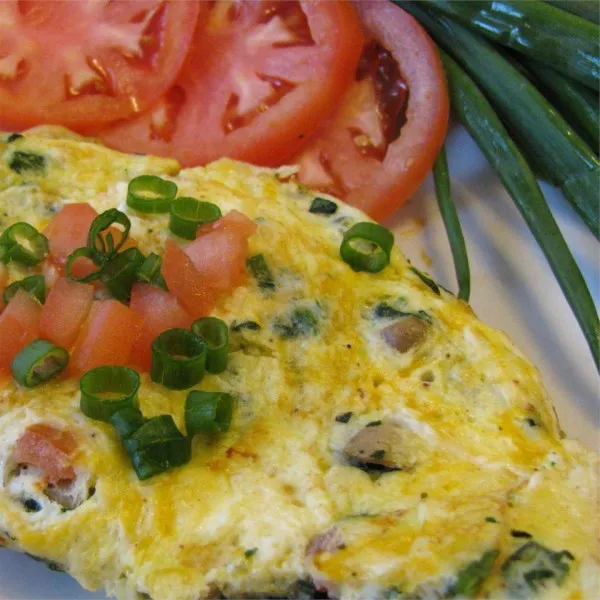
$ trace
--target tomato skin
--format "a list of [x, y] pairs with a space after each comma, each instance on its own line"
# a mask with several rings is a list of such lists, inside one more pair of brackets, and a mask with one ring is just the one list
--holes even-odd
[[[185, 166], [204, 164], [224, 156], [268, 166], [280, 164], [293, 156], [316, 130], [320, 122], [331, 115], [352, 78], [359, 57], [363, 36], [356, 12], [349, 2], [299, 2], [315, 44], [302, 42], [285, 46], [290, 30], [277, 11], [285, 11], [292, 3], [262, 1], [242, 3], [236, 6], [221, 2], [213, 5], [206, 27], [197, 34], [185, 66], [175, 84], [154, 110], [140, 117], [96, 133], [108, 146], [127, 152], [135, 151], [176, 158]], [[238, 17], [232, 20], [229, 12], [237, 9]], [[230, 119], [233, 101], [237, 115]], [[265, 24], [266, 14], [277, 15]], [[236, 119], [251, 121], [236, 125]]]
[[115, 300], [94, 301], [87, 320], [81, 329], [72, 352], [68, 369], [70, 373], [82, 373], [99, 366], [108, 365], [125, 365], [142, 327], [142, 318], [128, 307]]
[[131, 295], [130, 308], [144, 320], [141, 333], [132, 348], [129, 362], [144, 371], [149, 371], [151, 364], [151, 345], [158, 335], [169, 328], [181, 328], [188, 329], [194, 320], [179, 304], [174, 295], [158, 287], [148, 284], [140, 283], [133, 286]]
[[363, 130], [369, 119], [369, 112], [375, 113], [376, 109], [365, 81], [356, 81], [347, 91], [334, 116], [322, 126], [317, 134], [294, 160], [301, 165], [299, 180], [307, 185], [340, 195], [349, 203], [361, 209], [375, 219], [381, 220], [390, 215], [414, 193], [430, 171], [445, 138], [449, 115], [449, 101], [444, 71], [434, 44], [419, 24], [406, 12], [389, 2], [354, 2], [367, 33], [390, 52], [399, 65], [402, 76], [410, 89], [405, 122], [398, 138], [389, 145], [382, 161], [364, 154], [354, 141], [352, 128]]
[[40, 337], [67, 349], [72, 347], [79, 333], [80, 329], [88, 315], [92, 306], [94, 291], [93, 286], [69, 280], [61, 276], [50, 291], [41, 310], [40, 321]]
[[3, 299], [3, 294], [5, 289], [8, 282], [8, 275], [9, 275], [7, 267], [4, 264], [0, 263], [0, 315], [5, 307]]
[[28, 427], [17, 441], [13, 455], [14, 461], [19, 464], [31, 465], [41, 469], [45, 474], [50, 483], [56, 484], [62, 481], [72, 481], [75, 477], [75, 472], [71, 464], [71, 458], [77, 447], [77, 441], [70, 432], [57, 429], [49, 425], [40, 423]]
[[207, 279], [196, 269], [192, 261], [187, 255], [174, 241], [169, 239], [167, 242], [162, 264], [162, 273], [169, 289], [189, 314], [195, 318], [208, 315], [214, 306], [215, 298], [213, 290], [209, 287]]
[[41, 306], [34, 297], [20, 288], [10, 301], [0, 316], [0, 371], [10, 372], [12, 360], [21, 349], [38, 337]]

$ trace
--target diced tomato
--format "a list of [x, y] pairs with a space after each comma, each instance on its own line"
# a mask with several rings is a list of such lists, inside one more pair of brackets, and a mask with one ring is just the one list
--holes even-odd
[[132, 349], [129, 362], [146, 371], [150, 371], [151, 361], [151, 346], [156, 337], [165, 330], [172, 328], [189, 328], [194, 319], [180, 306], [174, 294], [149, 284], [140, 283], [133, 286], [130, 304], [130, 308], [144, 320], [141, 333]]
[[60, 277], [47, 296], [46, 301], [41, 311], [40, 322], [40, 337], [67, 349], [71, 348], [75, 341], [82, 326], [90, 311], [92, 305], [94, 292], [93, 286], [68, 280]]
[[42, 266], [42, 274], [44, 278], [46, 289], [52, 288], [58, 280], [60, 276], [60, 272], [57, 266], [50, 260], [46, 259]]
[[80, 373], [102, 365], [125, 365], [142, 327], [142, 318], [128, 307], [115, 300], [94, 301], [89, 316], [78, 336], [74, 346], [69, 365], [69, 372]]
[[28, 427], [18, 440], [15, 447], [13, 458], [16, 463], [34, 466], [42, 470], [50, 483], [56, 484], [62, 481], [72, 481], [75, 477], [75, 472], [72, 466], [72, 456], [77, 448], [77, 442], [74, 436], [68, 431], [60, 430], [49, 425], [40, 423]]
[[167, 240], [166, 249], [163, 256], [162, 273], [169, 289], [176, 297], [188, 313], [196, 318], [209, 314], [213, 307], [215, 300], [214, 293], [206, 278], [198, 272], [189, 256], [172, 240]]
[[4, 264], [0, 263], [0, 314], [4, 308], [4, 302], [2, 297], [5, 289], [8, 282], [8, 269]]
[[13, 358], [24, 347], [38, 337], [41, 306], [28, 292], [20, 289], [10, 301], [0, 316], [0, 371], [9, 372]]
[[203, 225], [198, 228], [198, 236], [219, 229], [224, 229], [231, 232], [236, 233], [247, 238], [254, 234], [257, 228], [257, 224], [242, 213], [236, 210], [230, 210], [224, 217], [213, 222]]

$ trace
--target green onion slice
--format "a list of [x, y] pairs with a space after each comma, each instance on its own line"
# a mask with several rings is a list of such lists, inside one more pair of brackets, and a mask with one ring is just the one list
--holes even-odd
[[137, 395], [140, 384], [140, 377], [138, 373], [130, 368], [118, 366], [101, 366], [87, 372], [80, 378], [80, 387], [81, 395], [80, 406], [81, 410], [87, 417], [97, 420], [108, 422], [115, 413], [127, 408], [137, 408]]
[[31, 388], [49, 380], [64, 370], [68, 363], [69, 357], [68, 351], [45, 340], [38, 339], [25, 346], [15, 357], [12, 362], [11, 369], [14, 379], [20, 384], [26, 387]]
[[177, 328], [167, 330], [161, 334], [153, 341], [152, 349], [151, 379], [163, 385], [169, 389], [187, 389], [200, 382], [204, 376], [207, 351], [207, 345], [204, 340], [188, 330]]
[[136, 247], [132, 247], [114, 256], [112, 259], [105, 263], [100, 272], [100, 279], [104, 284], [113, 297], [122, 302], [128, 302], [131, 295], [131, 289], [136, 279], [137, 272], [144, 262], [145, 257]]
[[89, 247], [83, 247], [75, 250], [67, 257], [67, 261], [65, 267], [65, 272], [68, 279], [78, 282], [87, 283], [100, 279], [101, 270], [100, 268], [87, 275], [79, 277], [75, 276], [72, 272], [73, 266], [78, 259], [82, 258], [86, 258], [94, 261], [96, 257], [95, 253]]
[[171, 415], [161, 415], [150, 419], [123, 441], [128, 452], [137, 475], [140, 481], [161, 473], [173, 467], [179, 466], [189, 462], [191, 455], [191, 448], [190, 441], [178, 429]]
[[206, 370], [210, 373], [221, 373], [227, 368], [228, 354], [228, 343], [229, 333], [227, 324], [223, 321], [215, 317], [202, 317], [194, 322], [191, 327], [192, 332], [206, 341], [207, 345], [206, 366]]
[[38, 264], [48, 256], [49, 250], [48, 239], [34, 227], [28, 223], [24, 222], [18, 222], [6, 229], [0, 237], [0, 254], [4, 263], [6, 263], [10, 260], [30, 266]]
[[[128, 238], [131, 225], [130, 220], [126, 214], [114, 208], [112, 208], [102, 213], [95, 218], [90, 227], [88, 234], [88, 241], [87, 246], [95, 256], [95, 262], [104, 262], [108, 260], [118, 253], [120, 249]], [[120, 238], [116, 243], [112, 232], [105, 233], [115, 225], [119, 225], [123, 227], [122, 231], [119, 230]]]
[[231, 423], [232, 417], [234, 399], [229, 393], [201, 391], [194, 390], [189, 393], [186, 400], [185, 409], [185, 422], [188, 435], [191, 439], [196, 433], [222, 433], [228, 431]]
[[247, 267], [257, 282], [258, 285], [261, 290], [266, 292], [270, 292], [274, 290], [276, 286], [272, 273], [263, 255], [261, 254], [260, 254], [247, 258]]
[[168, 289], [165, 281], [162, 275], [161, 268], [162, 270], [162, 258], [158, 255], [154, 253], [150, 253], [146, 258], [138, 270], [136, 275], [136, 279], [141, 282], [152, 284], [166, 290]]
[[343, 260], [355, 271], [364, 271], [374, 273], [381, 271], [389, 264], [391, 252], [394, 242], [394, 236], [389, 230], [377, 224], [368, 222], [361, 222], [351, 227], [344, 235], [340, 250], [340, 254]]
[[215, 221], [222, 216], [221, 210], [217, 205], [207, 202], [201, 201], [191, 197], [180, 197], [173, 202], [170, 207], [170, 230], [175, 234], [185, 239], [191, 240], [195, 239], [198, 226], [202, 224]]
[[168, 181], [156, 176], [150, 175], [142, 175], [131, 180], [128, 186], [127, 199], [127, 205], [138, 212], [147, 213], [164, 213], [169, 212], [170, 205], [177, 193], [177, 186], [174, 182]]
[[4, 303], [8, 303], [17, 292], [19, 289], [23, 289], [31, 294], [42, 304], [45, 302], [46, 296], [46, 292], [45, 281], [42, 275], [33, 275], [12, 283], [4, 290], [3, 297]]
[[128, 438], [143, 425], [146, 421], [139, 408], [132, 406], [128, 406], [113, 413], [109, 420], [118, 432], [121, 439], [124, 440]]

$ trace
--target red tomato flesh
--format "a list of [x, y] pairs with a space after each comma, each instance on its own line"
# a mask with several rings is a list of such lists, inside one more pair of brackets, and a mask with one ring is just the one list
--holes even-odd
[[[299, 180], [307, 185], [335, 194], [379, 220], [390, 215], [414, 193], [431, 169], [445, 137], [449, 114], [449, 102], [444, 71], [435, 46], [421, 26], [406, 12], [389, 2], [355, 2], [370, 41], [365, 47], [355, 81], [346, 93], [333, 117], [323, 124], [315, 136], [294, 160], [300, 164]], [[402, 126], [399, 137], [397, 130], [398, 125]]]
[[67, 349], [72, 347], [84, 322], [88, 315], [92, 306], [94, 291], [93, 286], [68, 280], [64, 278], [59, 278], [49, 293], [41, 310], [40, 323], [40, 337]]
[[77, 373], [81, 373], [99, 366], [108, 365], [125, 365], [142, 327], [142, 318], [128, 307], [115, 300], [94, 301], [89, 316], [78, 336], [73, 349], [69, 365], [69, 371]]
[[152, 105], [166, 92], [177, 76], [187, 55], [199, 13], [207, 14], [208, 7], [202, 2], [165, 2], [161, 0], [145, 0], [110, 2], [83, 0], [54, 2], [21, 0], [3, 0], [0, 4], [0, 116], [4, 124], [27, 126], [50, 123], [85, 129], [138, 114]]
[[75, 477], [75, 472], [71, 464], [71, 458], [77, 447], [77, 441], [70, 432], [60, 430], [45, 424], [36, 424], [27, 428], [16, 444], [13, 457], [18, 464], [24, 464], [34, 466], [42, 470], [50, 483], [56, 484], [62, 481], [72, 481]]
[[196, 33], [186, 65], [172, 88], [152, 110], [136, 119], [122, 123], [97, 134], [109, 146], [125, 152], [141, 152], [177, 158], [185, 166], [209, 163], [222, 155], [263, 165], [276, 165], [293, 156], [308, 137], [315, 132], [320, 122], [331, 115], [352, 78], [360, 54], [363, 36], [355, 10], [348, 2], [272, 1], [233, 2], [212, 3], [207, 25]]
[[189, 328], [194, 319], [182, 308], [173, 294], [150, 284], [139, 283], [133, 286], [130, 304], [130, 308], [144, 320], [141, 333], [132, 348], [130, 362], [145, 371], [149, 371], [151, 364], [151, 345], [158, 335], [167, 329], [176, 328]]

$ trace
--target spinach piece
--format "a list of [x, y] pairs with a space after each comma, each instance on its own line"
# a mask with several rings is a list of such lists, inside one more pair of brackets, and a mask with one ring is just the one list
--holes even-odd
[[437, 295], [441, 295], [440, 288], [436, 282], [432, 280], [429, 276], [425, 274], [415, 267], [410, 265], [410, 270], [416, 274], [420, 278], [422, 282], [426, 285]]
[[260, 325], [253, 321], [244, 321], [238, 323], [234, 321], [231, 326], [231, 330], [234, 332], [238, 332], [245, 329], [246, 330], [257, 331], [261, 329]]
[[259, 288], [263, 291], [270, 292], [275, 290], [275, 284], [272, 273], [268, 266], [264, 257], [262, 254], [258, 254], [247, 259], [247, 267], [250, 272], [257, 282]]
[[499, 555], [499, 551], [495, 549], [484, 553], [481, 558], [470, 563], [463, 568], [458, 572], [456, 581], [449, 590], [450, 597], [458, 596], [467, 597], [474, 597], [478, 592], [481, 586], [490, 573], [496, 560]]
[[512, 537], [519, 538], [525, 538], [529, 539], [533, 537], [532, 535], [525, 531], [519, 530], [511, 530], [510, 534], [511, 534]]
[[24, 137], [24, 136], [18, 133], [12, 133], [7, 139], [7, 143], [11, 143], [15, 141]]
[[533, 541], [529, 541], [507, 558], [502, 567], [503, 575], [510, 595], [519, 598], [528, 598], [552, 581], [559, 585], [563, 583], [569, 572], [570, 566], [568, 561], [574, 560], [574, 556], [567, 550], [555, 552]]
[[41, 511], [42, 509], [41, 505], [34, 499], [29, 498], [29, 499], [24, 500], [22, 503], [27, 512], [32, 513], [36, 513]]
[[250, 558], [257, 553], [258, 549], [257, 547], [245, 550], [244, 554], [245, 558]]
[[309, 210], [309, 212], [315, 214], [319, 214], [328, 216], [336, 213], [338, 209], [338, 205], [334, 202], [324, 198], [320, 197], [315, 197], [311, 203]]
[[335, 421], [339, 423], [343, 423], [345, 424], [349, 422], [353, 415], [351, 411], [339, 414], [335, 417]]
[[316, 335], [319, 327], [318, 318], [315, 312], [307, 308], [296, 308], [290, 315], [278, 317], [273, 324], [273, 329], [278, 335], [284, 339], [299, 338], [304, 338]]
[[41, 155], [33, 153], [21, 151], [15, 151], [12, 155], [8, 167], [14, 171], [20, 174], [25, 171], [40, 172], [44, 171], [46, 164], [46, 159]]
[[413, 316], [431, 323], [431, 317], [427, 312], [420, 310], [414, 312], [404, 311], [397, 309], [385, 302], [380, 302], [373, 308], [373, 316], [378, 319], [394, 319], [407, 316]]

